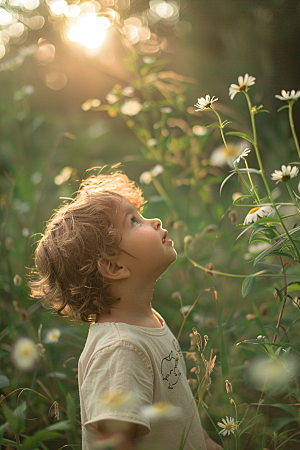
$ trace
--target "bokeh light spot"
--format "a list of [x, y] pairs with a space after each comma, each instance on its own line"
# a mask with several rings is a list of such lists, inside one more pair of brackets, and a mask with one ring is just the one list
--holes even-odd
[[85, 46], [90, 49], [96, 49], [101, 46], [105, 39], [107, 30], [111, 24], [109, 20], [105, 16], [97, 17], [95, 13], [91, 13], [78, 18], [76, 23], [70, 27], [67, 33], [69, 40], [77, 42]]

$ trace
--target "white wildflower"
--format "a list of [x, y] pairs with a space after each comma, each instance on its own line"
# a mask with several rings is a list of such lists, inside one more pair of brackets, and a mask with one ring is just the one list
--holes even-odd
[[47, 333], [47, 334], [44, 340], [44, 343], [54, 343], [58, 342], [59, 339], [61, 335], [61, 333], [60, 329], [55, 328], [51, 330]]
[[155, 177], [156, 177], [160, 174], [163, 173], [164, 170], [162, 165], [157, 165], [153, 167], [150, 171], [151, 175]]
[[292, 90], [291, 92], [289, 91], [282, 90], [281, 92], [281, 96], [279, 95], [275, 95], [275, 97], [283, 101], [296, 100], [300, 97], [300, 91], [298, 91]]
[[147, 406], [142, 409], [142, 411], [147, 417], [151, 419], [172, 418], [177, 417], [179, 416], [181, 411], [180, 408], [170, 403], [164, 402], [158, 402], [151, 405]]
[[243, 224], [246, 225], [251, 224], [249, 223], [257, 222], [260, 218], [264, 217], [273, 216], [275, 213], [275, 209], [270, 206], [257, 206], [259, 207], [252, 208], [247, 215], [245, 219]]
[[227, 164], [232, 167], [239, 157], [241, 157], [243, 153], [246, 149], [246, 145], [245, 141], [241, 141], [236, 143], [232, 142], [227, 142], [227, 148], [223, 145], [219, 146], [212, 151], [209, 161], [211, 165], [213, 165], [221, 167]]
[[13, 361], [16, 367], [21, 370], [28, 370], [32, 369], [39, 358], [38, 350], [36, 345], [34, 341], [29, 338], [25, 337], [23, 338], [19, 338], [15, 343], [12, 350], [11, 355]]
[[153, 178], [156, 177], [162, 173], [163, 173], [163, 166], [159, 165], [155, 165], [150, 171], [146, 171], [141, 174], [139, 179], [140, 183], [146, 184], [150, 184], [151, 183]]
[[125, 115], [133, 116], [138, 114], [141, 110], [143, 106], [142, 105], [138, 100], [131, 99], [133, 100], [129, 100], [125, 101], [121, 107], [121, 112]]
[[255, 84], [255, 77], [251, 76], [250, 76], [246, 73], [244, 77], [239, 75], [238, 80], [239, 85], [233, 84], [231, 84], [229, 88], [229, 96], [232, 101], [236, 94], [243, 91], [247, 92], [251, 86]]
[[218, 426], [222, 428], [222, 429], [219, 433], [223, 435], [224, 436], [232, 434], [230, 433], [234, 434], [234, 429], [235, 431], [236, 425], [234, 420], [231, 416], [229, 419], [227, 415], [226, 417], [226, 421], [225, 419], [221, 419], [223, 423], [219, 422], [217, 424]]
[[145, 184], [150, 184], [152, 181], [152, 176], [150, 172], [151, 171], [146, 171], [142, 173], [139, 178], [140, 183]]
[[251, 150], [250, 148], [247, 148], [243, 150], [243, 151], [233, 163], [234, 164], [239, 164], [241, 158], [243, 158], [247, 157]]
[[122, 91], [123, 95], [130, 97], [133, 96], [134, 92], [134, 88], [131, 86], [127, 86], [123, 88]]
[[106, 95], [106, 99], [109, 104], [113, 104], [117, 102], [119, 99], [119, 97], [117, 95], [109, 93], [109, 94]]
[[216, 102], [219, 99], [214, 97], [210, 98], [210, 95], [206, 95], [205, 99], [204, 97], [198, 98], [198, 104], [197, 102], [194, 106], [198, 108], [194, 111], [202, 111], [211, 107], [212, 103]]
[[275, 170], [273, 174], [272, 172], [271, 179], [278, 182], [287, 182], [292, 178], [296, 177], [297, 176], [299, 172], [299, 168], [297, 166], [293, 166], [293, 168], [292, 169], [290, 165], [287, 166], [283, 165], [281, 167], [281, 171], [279, 170]]

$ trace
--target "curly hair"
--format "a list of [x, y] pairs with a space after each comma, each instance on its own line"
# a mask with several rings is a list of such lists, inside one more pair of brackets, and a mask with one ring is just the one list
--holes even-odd
[[76, 196], [72, 202], [59, 208], [53, 215], [48, 223], [44, 234], [38, 243], [35, 253], [35, 269], [33, 273], [36, 278], [28, 283], [31, 289], [31, 297], [40, 299], [44, 306], [53, 309], [61, 316], [69, 316], [87, 322], [91, 322], [91, 316], [103, 313], [109, 313], [111, 305], [118, 300], [108, 292], [109, 280], [104, 278], [98, 269], [101, 259], [118, 255], [121, 238], [120, 232], [114, 227], [114, 218], [117, 212], [121, 197], [128, 199], [138, 210], [144, 203], [141, 190], [120, 171], [116, 171], [107, 175], [101, 174], [87, 178], [81, 184]]

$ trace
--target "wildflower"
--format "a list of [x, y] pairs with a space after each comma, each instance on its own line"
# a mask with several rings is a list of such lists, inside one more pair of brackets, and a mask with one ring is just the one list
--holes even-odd
[[163, 167], [160, 165], [155, 165], [150, 171], [146, 171], [141, 174], [139, 179], [141, 183], [148, 184], [150, 184], [153, 178], [153, 177], [157, 177], [159, 174], [163, 173]]
[[192, 129], [193, 133], [197, 136], [203, 136], [209, 133], [208, 132], [208, 131], [206, 127], [198, 125], [194, 125]]
[[196, 105], [193, 105], [200, 109], [196, 109], [195, 111], [202, 111], [211, 107], [212, 103], [216, 102], [219, 99], [214, 97], [210, 98], [210, 95], [206, 95], [205, 99], [204, 97], [198, 98], [198, 103], [194, 104]]
[[14, 277], [13, 282], [15, 286], [17, 286], [21, 285], [22, 281], [22, 279], [17, 273]]
[[239, 85], [233, 84], [230, 85], [229, 90], [229, 95], [231, 100], [233, 100], [233, 99], [238, 92], [242, 92], [243, 91], [247, 92], [251, 86], [255, 84], [255, 77], [251, 76], [250, 76], [246, 73], [244, 77], [240, 76], [238, 77], [238, 81]]
[[172, 112], [172, 108], [171, 107], [167, 107], [167, 106], [165, 107], [161, 107], [160, 110], [162, 113], [170, 114]]
[[61, 331], [59, 329], [53, 328], [55, 329], [50, 330], [47, 334], [44, 340], [45, 343], [53, 343], [58, 342], [59, 338], [61, 334]]
[[136, 399], [134, 395], [130, 392], [121, 390], [112, 390], [108, 391], [102, 392], [99, 398], [99, 403], [102, 408], [108, 410], [113, 410], [112, 411], [125, 409], [132, 404], [135, 403]]
[[125, 115], [133, 116], [138, 114], [141, 110], [142, 108], [142, 104], [137, 100], [131, 99], [133, 100], [129, 100], [125, 101], [121, 107], [121, 112]]
[[152, 147], [155, 147], [157, 144], [157, 139], [153, 138], [152, 138], [148, 140], [147, 144]]
[[17, 368], [23, 370], [28, 370], [32, 369], [39, 358], [38, 350], [34, 341], [30, 338], [24, 337], [25, 338], [20, 338], [16, 341], [12, 350], [11, 356], [14, 363]]
[[222, 419], [223, 423], [219, 422], [217, 424], [218, 426], [222, 428], [222, 429], [219, 433], [223, 435], [224, 436], [232, 434], [230, 433], [234, 434], [234, 432], [236, 425], [234, 420], [231, 416], [229, 419], [227, 415], [226, 417], [226, 421], [225, 419]]
[[287, 182], [292, 178], [296, 177], [297, 176], [299, 172], [299, 168], [295, 166], [292, 169], [290, 165], [287, 166], [283, 165], [281, 167], [281, 171], [277, 170], [271, 175], [271, 179], [278, 182], [282, 181], [283, 182]]
[[[212, 151], [209, 161], [211, 165], [217, 166], [221, 167], [225, 165], [233, 166], [235, 162], [239, 163], [239, 158], [241, 158], [246, 150], [250, 150], [246, 148], [246, 144], [245, 141], [240, 141], [236, 143], [231, 142], [227, 143], [227, 148], [223, 145], [219, 146]], [[250, 152], [247, 152], [246, 156]]]
[[150, 171], [151, 175], [155, 177], [162, 173], [163, 173], [163, 167], [161, 165], [157, 165], [153, 167]]
[[122, 89], [122, 94], [126, 96], [131, 97], [134, 93], [134, 88], [131, 86], [127, 86]]
[[263, 217], [267, 217], [271, 215], [274, 215], [275, 211], [274, 210], [271, 206], [257, 206], [259, 207], [252, 208], [247, 215], [245, 219], [243, 225], [247, 225], [256, 221]]
[[227, 380], [225, 380], [226, 391], [227, 393], [231, 393], [232, 391], [232, 384]]
[[250, 147], [243, 150], [243, 151], [233, 163], [234, 164], [239, 164], [241, 158], [244, 158], [248, 156], [248, 155], [251, 151]]
[[119, 99], [119, 97], [117, 95], [109, 93], [109, 94], [106, 95], [106, 99], [109, 104], [113, 104], [117, 102]]
[[291, 92], [289, 91], [282, 90], [281, 92], [281, 96], [279, 95], [275, 95], [275, 97], [283, 101], [298, 100], [298, 99], [300, 96], [300, 91], [298, 91], [292, 90]]
[[172, 418], [176, 417], [180, 415], [180, 408], [170, 403], [166, 402], [158, 402], [151, 405], [144, 407], [142, 411], [148, 418], [153, 419], [168, 418]]

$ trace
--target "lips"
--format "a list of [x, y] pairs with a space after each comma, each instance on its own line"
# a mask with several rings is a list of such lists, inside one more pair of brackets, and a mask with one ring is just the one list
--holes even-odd
[[169, 231], [165, 230], [162, 241], [164, 243], [166, 240], [168, 233], [168, 232]]

